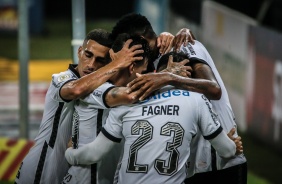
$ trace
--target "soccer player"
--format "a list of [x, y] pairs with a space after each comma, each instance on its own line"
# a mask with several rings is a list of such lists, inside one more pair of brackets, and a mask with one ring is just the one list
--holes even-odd
[[[136, 79], [128, 85], [132, 89], [127, 92], [138, 89], [141, 94], [143, 94], [140, 99], [141, 100], [148, 96], [151, 92], [160, 88], [165, 85], [169, 84], [177, 86], [179, 88], [202, 93], [210, 100], [222, 123], [223, 123], [223, 127], [228, 133], [233, 127], [237, 128], [234, 115], [229, 100], [227, 91], [221, 78], [211, 57], [206, 49], [199, 41], [195, 41], [195, 44], [191, 44], [186, 41], [187, 33], [192, 33], [185, 28], [182, 28], [171, 42], [172, 43], [174, 50], [184, 51], [189, 57], [193, 71], [192, 78], [182, 78], [166, 72], [145, 75]], [[197, 152], [197, 162], [193, 168], [194, 163], [190, 168], [190, 177], [195, 173], [201, 173], [192, 178], [198, 183], [223, 180], [220, 182], [225, 182], [228, 177], [229, 183], [240, 184], [245, 184], [247, 181], [247, 160], [243, 154], [239, 155], [231, 159], [222, 159], [216, 156], [214, 149], [210, 145], [208, 141], [204, 141], [201, 136], [199, 142], [204, 143], [199, 145], [198, 150], [195, 150], [195, 155]], [[148, 41], [152, 49], [155, 49], [157, 55], [158, 53], [158, 48], [156, 47], [157, 39], [149, 21], [143, 15], [131, 13], [121, 18], [112, 30], [112, 35], [116, 35], [121, 31], [144, 36]], [[158, 58], [155, 62], [155, 66], [158, 64]], [[180, 49], [180, 43], [184, 43]]]
[[118, 183], [181, 183], [185, 180], [187, 172], [187, 167], [186, 162], [189, 156], [190, 150], [190, 143], [197, 134], [202, 134], [215, 148], [222, 157], [227, 158], [234, 156], [236, 152], [236, 144], [230, 139], [229, 139], [222, 129], [216, 115], [213, 111], [210, 103], [204, 95], [184, 90], [178, 90], [171, 86], [166, 86], [141, 102], [126, 106], [121, 106], [111, 109], [105, 125], [102, 129], [102, 131], [94, 141], [77, 149], [69, 148], [65, 154], [68, 162], [73, 165], [96, 163], [124, 137], [124, 149], [119, 172]]
[[30, 150], [22, 162], [14, 183], [22, 184], [39, 183], [60, 183], [65, 175], [69, 166], [64, 157], [64, 153], [67, 147], [67, 144], [71, 136], [72, 120], [74, 105], [74, 100], [84, 96], [91, 92], [99, 86], [104, 83], [119, 70], [130, 65], [133, 62], [143, 57], [133, 57], [143, 52], [139, 49], [142, 45], [136, 45], [130, 48], [128, 48], [131, 41], [126, 42], [123, 49], [118, 53], [116, 61], [110, 62], [108, 55], [112, 42], [107, 31], [100, 29], [96, 29], [89, 32], [84, 40], [83, 45], [79, 47], [78, 51], [79, 65], [70, 64], [68, 70], [57, 74], [53, 74], [51, 83], [45, 98], [45, 106], [43, 115], [38, 134], [35, 139], [35, 144]]
[[[215, 111], [216, 112], [224, 130], [228, 132], [237, 127], [234, 114], [230, 103], [227, 91], [219, 73], [210, 55], [202, 43], [196, 40], [195, 39], [195, 44], [182, 45], [180, 51], [184, 52], [188, 57], [193, 70], [192, 74], [192, 78], [184, 78], [168, 73], [161, 73], [147, 74], [137, 78], [128, 85], [132, 90], [139, 89], [143, 96], [139, 99], [142, 100], [153, 91], [161, 87], [169, 84], [181, 89], [203, 93], [210, 101]], [[195, 144], [195, 146], [192, 146], [193, 150], [189, 159], [189, 174], [186, 183], [206, 183], [212, 181], [216, 183], [226, 183], [227, 180], [229, 184], [247, 184], [247, 160], [243, 153], [234, 157], [227, 159], [222, 159], [217, 153], [208, 141], [204, 140], [204, 138], [197, 133]], [[236, 131], [234, 136], [238, 136]], [[185, 29], [181, 30], [185, 32]], [[158, 60], [155, 64], [157, 65]]]
[[[129, 46], [129, 49], [135, 45], [142, 45], [141, 49], [145, 52], [141, 54], [135, 55], [143, 58], [142, 60], [135, 61], [129, 66], [119, 71], [110, 78], [109, 81], [103, 84], [87, 96], [79, 99], [75, 101], [73, 119], [73, 127], [72, 140], [73, 148], [75, 149], [79, 148], [88, 143], [92, 142], [96, 137], [96, 132], [98, 135], [98, 125], [100, 117], [108, 115], [103, 110], [114, 106], [132, 103], [137, 100], [131, 98], [131, 96], [125, 92], [125, 88], [115, 88], [114, 84], [117, 86], [126, 86], [127, 83], [136, 77], [135, 73], [149, 72], [147, 70], [148, 61], [150, 52], [148, 42], [139, 36], [130, 36], [127, 34], [120, 34], [113, 44], [112, 49], [115, 54], [122, 49], [127, 40], [131, 39], [132, 41]], [[115, 146], [117, 147], [113, 150], [116, 154], [105, 159], [98, 165], [98, 179], [96, 173], [96, 164], [89, 166], [73, 166], [68, 170], [68, 174], [64, 177], [63, 183], [73, 184], [83, 183], [95, 183], [98, 181], [99, 184], [104, 183], [113, 183], [114, 175], [116, 170], [116, 166], [119, 160], [119, 156], [121, 151], [121, 146]]]

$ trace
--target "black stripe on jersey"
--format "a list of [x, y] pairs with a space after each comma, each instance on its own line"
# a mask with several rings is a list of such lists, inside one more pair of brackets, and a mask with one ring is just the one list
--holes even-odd
[[57, 133], [60, 119], [61, 114], [64, 104], [64, 102], [60, 102], [55, 114], [54, 118], [52, 131], [51, 136], [49, 141], [49, 145], [52, 149], [53, 148], [57, 137]]
[[114, 142], [120, 143], [122, 139], [121, 138], [117, 138], [108, 133], [103, 127], [102, 130], [101, 130], [104, 135], [109, 139]]
[[[71, 73], [74, 73], [75, 74], [77, 78], [80, 78], [80, 74], [78, 72], [75, 68], [77, 67], [77, 64], [69, 64], [69, 68], [67, 68], [73, 72]], [[63, 98], [62, 97], [60, 93], [62, 87], [66, 84], [71, 81], [76, 80], [78, 79], [70, 79], [71, 80], [66, 81], [64, 84], [64, 85], [62, 85], [59, 91], [60, 98], [66, 102], [69, 102], [73, 100], [67, 100]]]
[[68, 69], [72, 71], [79, 79], [80, 77], [80, 76], [79, 72], [75, 69], [78, 65], [79, 64], [69, 64], [69, 68]]
[[97, 136], [100, 132], [102, 128], [102, 123], [103, 111], [105, 110], [101, 109], [98, 109], [97, 120], [97, 133], [96, 131], [97, 135], [96, 133]]
[[206, 136], [203, 137], [207, 140], [209, 140], [214, 138], [221, 133], [223, 129], [222, 129], [221, 125], [217, 130], [210, 135]]
[[43, 167], [45, 163], [46, 154], [48, 149], [48, 145], [46, 141], [45, 141], [43, 146], [42, 149], [39, 161], [37, 167], [35, 176], [34, 180], [34, 184], [39, 184], [40, 182], [42, 173]]
[[110, 108], [107, 104], [105, 98], [107, 93], [112, 89], [116, 87], [117, 86], [112, 86], [110, 87], [104, 92], [102, 97], [104, 105], [108, 108]]
[[217, 164], [216, 151], [212, 145], [211, 147], [211, 161], [212, 171], [217, 171], [217, 165], [216, 162]]
[[91, 166], [91, 179], [90, 183], [92, 184], [96, 184], [97, 182], [97, 164], [95, 163], [96, 164], [91, 164], [90, 168]]
[[209, 65], [206, 61], [196, 57], [190, 57], [189, 60], [188, 66], [189, 64], [191, 66], [198, 63], [202, 63], [208, 65], [209, 67]]

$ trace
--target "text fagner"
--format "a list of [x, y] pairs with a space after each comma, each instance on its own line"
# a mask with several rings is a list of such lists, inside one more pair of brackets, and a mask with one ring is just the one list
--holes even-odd
[[158, 106], [158, 105], [156, 106], [142, 106], [142, 116], [151, 115], [179, 115], [179, 106], [177, 105], [162, 105]]

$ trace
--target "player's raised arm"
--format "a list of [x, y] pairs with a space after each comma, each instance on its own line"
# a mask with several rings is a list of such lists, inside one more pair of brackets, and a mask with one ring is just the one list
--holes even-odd
[[[221, 89], [217, 82], [213, 73], [208, 65], [200, 63], [192, 64], [192, 69], [187, 68], [187, 72], [192, 73], [192, 78], [183, 77], [179, 75], [179, 73], [183, 73], [179, 70], [178, 75], [176, 75], [177, 71], [173, 73], [169, 72], [165, 72], [157, 74], [157, 73], [146, 74], [139, 77], [128, 84], [130, 88], [129, 92], [133, 91], [138, 90], [140, 94], [144, 94], [140, 98], [141, 101], [148, 96], [151, 92], [162, 87], [166, 85], [172, 85], [180, 89], [192, 91], [204, 94], [208, 98], [211, 100], [216, 100], [220, 99], [221, 95]], [[186, 58], [185, 54], [181, 53], [172, 52], [163, 56], [160, 60], [157, 68], [158, 68], [157, 72], [159, 72], [165, 67], [170, 65], [166, 64], [169, 63], [169, 56], [173, 54], [173, 62], [182, 62]]]
[[[142, 60], [143, 58], [139, 56], [134, 56], [144, 52], [142, 49], [142, 45], [135, 45], [129, 48], [129, 44], [133, 41], [129, 40], [125, 42], [123, 48], [119, 52], [114, 55], [115, 59], [111, 62], [103, 67], [92, 73], [84, 76], [77, 80], [70, 81], [61, 88], [60, 94], [63, 99], [68, 100], [78, 99], [79, 98], [89, 94], [99, 86], [104, 83], [115, 74], [122, 69], [129, 66], [133, 62], [138, 60]], [[88, 56], [86, 51], [78, 51], [86, 54], [80, 57], [91, 57], [87, 59], [94, 59], [92, 55]], [[95, 62], [110, 62], [103, 58], [96, 58]], [[94, 61], [89, 63], [92, 64]], [[86, 70], [82, 72], [87, 72]], [[83, 49], [82, 47], [79, 49]]]

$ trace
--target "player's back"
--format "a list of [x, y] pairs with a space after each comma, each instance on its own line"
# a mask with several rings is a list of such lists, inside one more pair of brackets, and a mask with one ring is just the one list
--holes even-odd
[[118, 180], [119, 183], [182, 183], [186, 177], [186, 162], [189, 156], [190, 150], [189, 146], [193, 136], [198, 132], [198, 123], [202, 120], [200, 115], [203, 102], [200, 106], [199, 103], [204, 100], [201, 94], [166, 87], [141, 103], [130, 106], [124, 106], [111, 110], [109, 118], [112, 118], [111, 114], [120, 114], [120, 120], [122, 124], [122, 133], [125, 139], [124, 152]]

